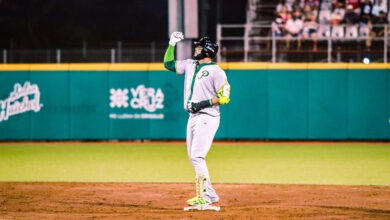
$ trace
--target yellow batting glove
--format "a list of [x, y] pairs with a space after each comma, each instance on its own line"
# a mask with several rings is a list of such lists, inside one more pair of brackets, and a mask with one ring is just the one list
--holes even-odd
[[220, 97], [219, 100], [219, 104], [224, 105], [229, 103], [230, 99], [226, 97]]

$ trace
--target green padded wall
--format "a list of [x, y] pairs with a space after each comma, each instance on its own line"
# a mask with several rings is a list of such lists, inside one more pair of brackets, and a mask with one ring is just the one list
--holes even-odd
[[[183, 77], [164, 70], [70, 70], [0, 70], [0, 140], [94, 140], [185, 139], [188, 115], [183, 108]], [[327, 69], [264, 69], [225, 69], [231, 86], [231, 102], [226, 106], [221, 106], [221, 120], [220, 127], [216, 135], [216, 139], [330, 140], [390, 140], [389, 122], [390, 110], [390, 83], [389, 70], [385, 68], [365, 69], [349, 68]], [[10, 97], [17, 84], [28, 89], [15, 92], [21, 97]], [[18, 112], [5, 119], [7, 109]], [[39, 95], [32, 90], [39, 87]], [[26, 110], [35, 106], [40, 108]]]

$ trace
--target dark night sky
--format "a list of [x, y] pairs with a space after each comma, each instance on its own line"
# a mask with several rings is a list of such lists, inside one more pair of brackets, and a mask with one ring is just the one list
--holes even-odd
[[[120, 40], [124, 42], [142, 42], [167, 40], [168, 32], [168, 0], [0, 0], [0, 48], [72, 48], [79, 47], [85, 39], [89, 46], [102, 47], [110, 43]], [[245, 23], [245, 14], [246, 0], [199, 0], [199, 15], [203, 17], [198, 22], [207, 22], [202, 31], [214, 38], [217, 19], [222, 23]], [[219, 17], [216, 9], [218, 2], [221, 6]]]

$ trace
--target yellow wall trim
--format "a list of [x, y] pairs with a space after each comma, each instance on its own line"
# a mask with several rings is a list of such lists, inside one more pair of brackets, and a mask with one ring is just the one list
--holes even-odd
[[0, 64], [0, 71], [26, 71], [30, 70], [30, 65], [28, 64]]
[[[70, 70], [75, 71], [145, 71], [152, 70], [158, 71], [165, 70], [163, 63], [122, 63], [118, 64], [102, 63], [89, 63], [87, 64], [72, 63], [68, 64], [0, 64], [0, 71], [66, 71]], [[245, 63], [243, 62], [231, 62], [227, 63], [217, 63], [223, 69], [239, 70], [274, 69], [390, 69], [390, 64], [378, 63], [369, 64], [355, 63], [336, 63], [332, 64], [326, 63], [278, 63], [256, 62]]]

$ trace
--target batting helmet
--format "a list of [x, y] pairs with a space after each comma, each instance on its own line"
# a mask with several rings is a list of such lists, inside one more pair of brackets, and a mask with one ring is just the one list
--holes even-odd
[[201, 46], [202, 48], [201, 55], [202, 53], [202, 58], [207, 58], [205, 57], [213, 58], [215, 57], [217, 53], [219, 48], [218, 44], [213, 41], [208, 37], [204, 37], [199, 40], [200, 41], [195, 41], [194, 44], [195, 47]]

